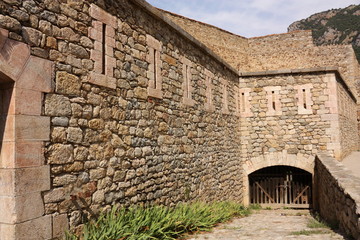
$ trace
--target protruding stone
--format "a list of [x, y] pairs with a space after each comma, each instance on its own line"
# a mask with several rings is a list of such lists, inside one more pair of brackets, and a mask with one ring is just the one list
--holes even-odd
[[40, 46], [41, 40], [42, 40], [42, 36], [43, 34], [39, 31], [35, 29], [27, 27], [23, 27], [23, 29], [22, 31], [24, 40], [30, 45], [33, 46]]
[[79, 95], [80, 93], [81, 83], [78, 77], [74, 75], [70, 74], [66, 72], [61, 71], [56, 73], [56, 92], [71, 95]]
[[64, 96], [55, 94], [47, 94], [45, 98], [45, 114], [48, 116], [70, 116], [71, 114], [71, 106], [70, 102], [68, 98]]

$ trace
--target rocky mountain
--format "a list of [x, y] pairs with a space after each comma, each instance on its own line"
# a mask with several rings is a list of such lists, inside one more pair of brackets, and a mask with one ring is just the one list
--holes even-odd
[[288, 28], [288, 32], [296, 30], [312, 30], [315, 44], [319, 45], [334, 44], [352, 44], [356, 53], [357, 57], [360, 63], [360, 5], [351, 5], [347, 7], [340, 9], [333, 9], [319, 13], [314, 14], [308, 18], [292, 23]]

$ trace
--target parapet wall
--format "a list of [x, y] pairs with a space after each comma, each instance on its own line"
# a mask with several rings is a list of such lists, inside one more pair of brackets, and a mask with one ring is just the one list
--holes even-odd
[[324, 67], [337, 67], [344, 77], [347, 84], [353, 89], [359, 88], [360, 84], [359, 80], [360, 72], [360, 66], [351, 45], [338, 45], [316, 46], [314, 45], [311, 31], [297, 31], [281, 34], [275, 34], [266, 36], [251, 38], [245, 38], [228, 32], [213, 26], [191, 19], [171, 13], [163, 11], [169, 18], [201, 42], [207, 46], [223, 59], [241, 72], [253, 72], [277, 70], [292, 69], [300, 69]]
[[245, 38], [226, 31], [210, 25], [165, 11], [163, 11], [165, 15], [201, 42], [207, 46], [232, 66], [236, 69], [240, 69], [242, 66], [247, 64], [248, 47], [248, 40]]
[[329, 223], [335, 226], [339, 226], [346, 234], [351, 235], [355, 239], [359, 239], [360, 235], [360, 187], [360, 178], [353, 176], [350, 171], [345, 169], [344, 166], [333, 158], [325, 154], [318, 154], [315, 163], [314, 185], [315, 193], [315, 209], [319, 211], [320, 215]]
[[248, 65], [241, 66], [240, 71], [250, 72], [276, 70], [287, 69], [299, 69], [325, 67], [337, 67], [343, 76], [346, 83], [354, 90], [359, 77], [359, 64], [356, 59], [355, 54], [351, 45], [339, 45], [315, 46], [312, 41], [311, 31], [297, 31], [284, 34], [271, 35], [263, 37], [253, 38], [249, 38], [249, 48]]

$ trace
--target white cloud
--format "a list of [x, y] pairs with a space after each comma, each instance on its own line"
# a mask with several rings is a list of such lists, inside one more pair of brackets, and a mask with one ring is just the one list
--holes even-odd
[[242, 36], [249, 37], [286, 32], [288, 27], [292, 22], [306, 18], [315, 13], [328, 10], [334, 8], [338, 8], [345, 7], [352, 4], [360, 4], [359, 0], [303, 0], [225, 0], [227, 1], [209, 0], [148, 0], [149, 3], [157, 7], [188, 17], [211, 24]]

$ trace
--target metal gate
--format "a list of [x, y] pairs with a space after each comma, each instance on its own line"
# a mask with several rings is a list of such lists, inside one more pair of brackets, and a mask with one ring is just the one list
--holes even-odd
[[273, 167], [269, 167], [261, 169], [249, 175], [250, 204], [259, 204], [263, 206], [280, 206], [304, 208], [309, 208], [312, 201], [312, 175], [305, 171], [297, 168], [286, 166], [277, 166]]

